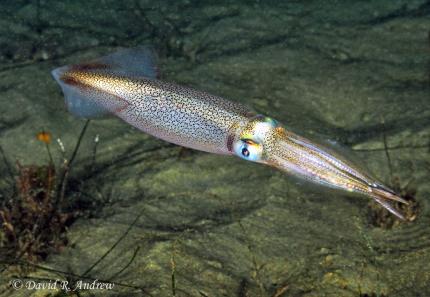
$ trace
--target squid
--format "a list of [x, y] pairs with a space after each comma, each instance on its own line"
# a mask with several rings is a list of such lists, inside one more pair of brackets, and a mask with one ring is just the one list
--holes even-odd
[[56, 68], [51, 73], [60, 86], [64, 95], [67, 108], [75, 116], [85, 118], [97, 118], [109, 115], [114, 115], [140, 130], [168, 142], [185, 147], [206, 152], [224, 155], [234, 155], [248, 161], [264, 164], [320, 185], [356, 193], [360, 193], [370, 197], [400, 219], [406, 219], [394, 206], [394, 202], [407, 203], [402, 197], [333, 150], [290, 131], [278, 121], [270, 117], [259, 114], [241, 104], [233, 102], [211, 94], [158, 79], [157, 57], [152, 49], [145, 47], [139, 47], [123, 50], [89, 62]]

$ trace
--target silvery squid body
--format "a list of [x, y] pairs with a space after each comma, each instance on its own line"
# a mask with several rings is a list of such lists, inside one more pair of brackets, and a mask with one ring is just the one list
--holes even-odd
[[227, 155], [235, 155], [243, 159], [268, 165], [313, 182], [326, 186], [364, 194], [372, 198], [399, 218], [404, 218], [392, 205], [393, 201], [408, 203], [396, 193], [373, 178], [336, 153], [290, 131], [277, 121], [269, 117], [257, 114], [245, 106], [207, 93], [171, 83], [158, 80], [154, 54], [150, 49], [142, 47], [131, 49], [126, 49], [91, 62], [61, 67], [53, 70], [53, 76], [61, 87], [65, 97], [68, 110], [79, 117], [92, 118], [112, 114], [141, 130], [156, 137], [181, 146], [212, 153]]

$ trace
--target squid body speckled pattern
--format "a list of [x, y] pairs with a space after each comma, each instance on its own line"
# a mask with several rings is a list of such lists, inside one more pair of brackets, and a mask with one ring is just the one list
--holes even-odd
[[357, 168], [350, 162], [330, 150], [287, 130], [277, 121], [269, 117], [257, 114], [247, 107], [201, 91], [158, 80], [154, 51], [142, 47], [131, 49], [126, 49], [91, 62], [61, 67], [53, 70], [52, 74], [62, 88], [69, 111], [79, 117], [90, 118], [98, 117], [108, 114], [113, 114], [146, 133], [175, 144], [207, 152], [228, 155], [235, 155], [243, 159], [268, 165], [316, 183], [331, 187], [364, 194], [371, 197], [392, 213], [403, 219], [402, 215], [392, 205], [393, 201], [408, 203], [394, 192]]

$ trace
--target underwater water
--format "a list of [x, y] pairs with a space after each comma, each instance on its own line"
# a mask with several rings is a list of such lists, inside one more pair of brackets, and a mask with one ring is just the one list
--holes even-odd
[[[341, 1], [206, 1], [181, 0], [84, 1], [0, 1], [0, 296], [7, 296], [234, 296], [240, 297], [333, 296], [386, 297], [430, 296], [430, 1], [419, 0]], [[395, 206], [407, 216], [407, 221], [400, 221], [365, 196], [327, 189], [294, 179], [275, 169], [235, 158], [188, 149], [168, 143], [144, 133], [115, 117], [87, 121], [73, 116], [66, 109], [62, 92], [50, 72], [57, 67], [89, 60], [126, 48], [149, 44], [157, 53], [161, 79], [221, 96], [281, 121], [298, 133], [330, 139], [347, 148], [362, 165], [409, 201], [409, 206]], [[100, 284], [87, 288], [82, 284]]]

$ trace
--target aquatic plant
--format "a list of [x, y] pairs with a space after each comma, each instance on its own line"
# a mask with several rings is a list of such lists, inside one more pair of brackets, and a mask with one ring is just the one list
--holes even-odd
[[[406, 220], [413, 221], [416, 219], [419, 209], [419, 205], [415, 197], [417, 189], [412, 186], [413, 178], [409, 179], [405, 184], [402, 184], [401, 178], [393, 173], [393, 167], [387, 143], [387, 137], [386, 137], [384, 120], [382, 120], [382, 131], [384, 150], [389, 170], [390, 178], [390, 187], [403, 199], [409, 203], [406, 204], [396, 202], [392, 204], [394, 208], [404, 214]], [[370, 222], [372, 226], [388, 229], [400, 224], [400, 220], [390, 215], [386, 209], [378, 207], [373, 201], [369, 202], [370, 212]]]
[[50, 149], [51, 141], [51, 133], [44, 131], [37, 133], [36, 138], [45, 145], [49, 159], [48, 164], [38, 165], [33, 164], [23, 165], [17, 162], [17, 172], [13, 173], [2, 149], [4, 161], [9, 169], [14, 189], [11, 196], [4, 202], [0, 212], [0, 220], [2, 227], [0, 233], [0, 245], [4, 256], [9, 259], [23, 259], [33, 262], [45, 259], [50, 253], [61, 251], [68, 243], [66, 231], [79, 214], [79, 211], [71, 207], [65, 208], [64, 199], [68, 182], [68, 176], [89, 122], [87, 122], [83, 128], [70, 158], [65, 158], [61, 165], [55, 166]]

